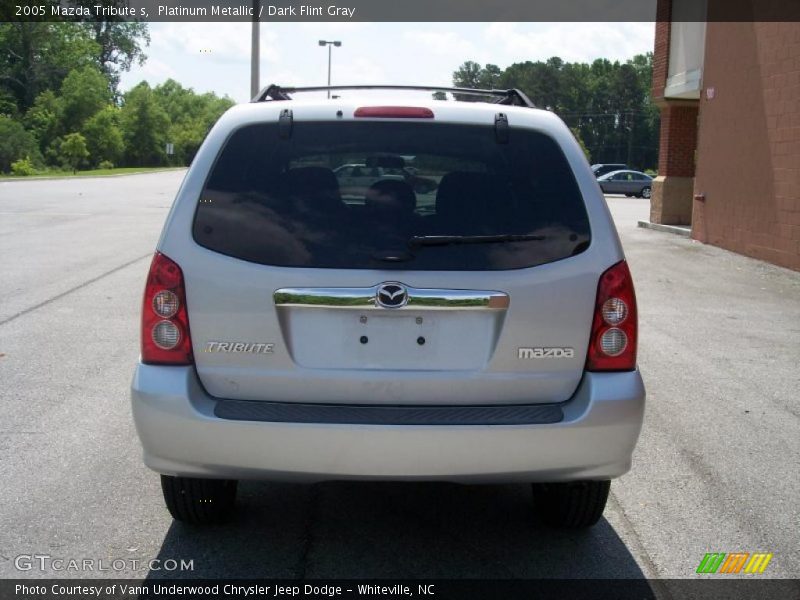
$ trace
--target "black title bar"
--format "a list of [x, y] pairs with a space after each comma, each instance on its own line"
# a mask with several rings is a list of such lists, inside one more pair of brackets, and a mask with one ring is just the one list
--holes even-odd
[[775, 599], [788, 600], [800, 597], [798, 580], [752, 578], [731, 579], [710, 577], [701, 579], [657, 580], [634, 579], [518, 580], [241, 580], [177, 579], [22, 579], [0, 581], [0, 599], [37, 600], [82, 600], [86, 599], [115, 600], [159, 600], [239, 600], [291, 600], [297, 598], [304, 600], [356, 599], [365, 600], [414, 598], [425, 600], [541, 600], [554, 599], [587, 600], [602, 599], [627, 600], [654, 600], [658, 598], [692, 598], [696, 600], [770, 600]]
[[[264, 22], [491, 22], [651, 22], [656, 20], [656, 0], [348, 0], [306, 1], [271, 0], [51, 0], [3, 0], [0, 4], [0, 21], [77, 21], [122, 20], [158, 22], [244, 22], [256, 19]], [[670, 18], [675, 21], [741, 22], [760, 21], [800, 21], [800, 0], [690, 0], [679, 4]]]

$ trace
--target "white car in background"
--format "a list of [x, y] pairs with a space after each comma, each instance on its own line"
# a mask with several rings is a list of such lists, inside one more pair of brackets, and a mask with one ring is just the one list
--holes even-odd
[[404, 177], [398, 174], [389, 172], [384, 167], [374, 166], [369, 167], [365, 164], [351, 164], [353, 163], [340, 166], [332, 170], [338, 181], [340, 192], [343, 197], [353, 196], [363, 198], [371, 185], [380, 180], [386, 179], [391, 180], [404, 181]]

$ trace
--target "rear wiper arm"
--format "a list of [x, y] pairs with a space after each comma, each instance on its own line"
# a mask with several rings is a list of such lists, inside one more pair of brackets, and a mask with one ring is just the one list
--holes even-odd
[[531, 234], [498, 234], [496, 235], [439, 235], [417, 236], [411, 237], [408, 243], [410, 247], [431, 246], [437, 246], [463, 244], [500, 243], [509, 242], [532, 241], [543, 241], [547, 236]]

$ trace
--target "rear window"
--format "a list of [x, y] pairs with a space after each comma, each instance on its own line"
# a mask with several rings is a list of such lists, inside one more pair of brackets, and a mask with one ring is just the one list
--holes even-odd
[[193, 228], [194, 239], [203, 247], [244, 260], [274, 266], [356, 269], [457, 270], [498, 270], [524, 268], [558, 260], [583, 252], [590, 243], [590, 228], [582, 198], [569, 166], [557, 144], [550, 137], [534, 131], [513, 129], [508, 144], [497, 144], [493, 127], [448, 124], [373, 122], [295, 122], [289, 139], [280, 139], [277, 123], [249, 125], [234, 132], [220, 153], [198, 201]]

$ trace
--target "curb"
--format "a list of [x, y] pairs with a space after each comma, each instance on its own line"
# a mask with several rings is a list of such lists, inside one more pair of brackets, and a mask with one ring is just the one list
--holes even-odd
[[171, 172], [188, 169], [188, 167], [177, 167], [147, 171], [127, 173], [96, 175], [72, 176], [39, 176], [17, 177], [7, 177], [0, 178], [0, 183], [7, 182], [42, 181], [63, 180], [76, 180], [102, 178], [111, 178], [132, 176], [145, 175], [150, 175], [160, 173]]
[[646, 221], [638, 221], [638, 227], [675, 234], [687, 238], [691, 238], [691, 228], [686, 226], [679, 226], [659, 224]]

